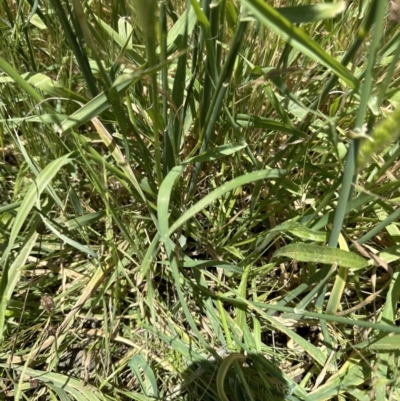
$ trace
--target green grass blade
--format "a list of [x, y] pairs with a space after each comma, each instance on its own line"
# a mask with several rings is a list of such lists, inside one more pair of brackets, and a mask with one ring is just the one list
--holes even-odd
[[274, 257], [285, 256], [297, 261], [329, 264], [338, 264], [336, 265], [354, 269], [361, 269], [367, 267], [369, 264], [367, 260], [356, 254], [335, 248], [301, 243], [295, 243], [284, 246], [274, 253]]
[[[208, 205], [226, 193], [248, 183], [266, 179], [274, 179], [282, 177], [286, 174], [284, 170], [272, 169], [270, 170], [265, 170], [249, 173], [234, 179], [220, 186], [194, 205], [188, 210], [168, 228], [168, 222], [164, 220], [168, 219], [168, 213], [159, 216], [165, 222], [161, 227], [161, 220], [160, 225], [161, 240], [164, 241], [177, 229], [203, 209]], [[159, 208], [164, 204], [168, 205], [168, 199], [160, 188], [160, 195], [158, 201]]]
[[[31, 96], [34, 101], [40, 104], [44, 99], [21, 75], [5, 60], [0, 56], [0, 68], [18, 85], [30, 96]], [[48, 109], [52, 109], [45, 103], [43, 103], [43, 107]]]
[[[111, 105], [106, 94], [103, 92], [88, 102], [62, 122], [58, 133], [63, 133], [71, 129], [76, 128], [92, 119], [108, 109]], [[125, 74], [121, 76], [115, 81], [114, 85], [118, 93], [121, 94], [135, 81], [139, 79], [137, 72], [132, 74]]]
[[326, 19], [334, 18], [345, 11], [346, 7], [346, 1], [340, 1], [335, 3], [320, 3], [302, 6], [284, 7], [277, 8], [277, 11], [281, 14], [292, 23], [295, 24], [314, 22]]
[[234, 353], [226, 357], [219, 368], [216, 381], [217, 385], [218, 394], [221, 400], [222, 401], [229, 401], [228, 397], [227, 397], [224, 389], [225, 383], [225, 378], [228, 371], [234, 363], [239, 362], [245, 362], [246, 358], [243, 354]]

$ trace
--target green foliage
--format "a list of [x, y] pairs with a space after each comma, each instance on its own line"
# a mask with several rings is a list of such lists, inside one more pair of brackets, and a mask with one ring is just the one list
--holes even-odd
[[398, 59], [400, 55], [397, 1], [393, 2], [388, 16], [386, 1], [321, 2], [241, 0], [90, 1], [22, 2], [2, 2], [0, 25], [0, 158], [0, 395], [16, 399], [106, 400], [268, 400], [399, 399], [397, 306], [400, 297], [398, 156], [399, 118]]

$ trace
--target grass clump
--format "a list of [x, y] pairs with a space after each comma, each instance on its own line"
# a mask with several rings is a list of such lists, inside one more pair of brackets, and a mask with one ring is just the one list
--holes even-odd
[[398, 89], [398, 2], [366, 1], [314, 3], [297, 1], [265, 2], [260, 0], [91, 2], [52, 1], [1, 4], [0, 101], [1, 118], [0, 295], [0, 392], [3, 398], [101, 400], [400, 400], [398, 381], [398, 303], [399, 299], [398, 156]]

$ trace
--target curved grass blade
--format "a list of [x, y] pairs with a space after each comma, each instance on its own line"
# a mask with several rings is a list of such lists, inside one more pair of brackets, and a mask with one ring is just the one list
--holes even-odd
[[210, 150], [187, 160], [179, 166], [175, 166], [167, 175], [164, 179], [160, 187], [157, 203], [157, 207], [160, 227], [159, 228], [160, 235], [163, 235], [168, 229], [168, 211], [173, 187], [176, 180], [183, 172], [186, 166], [191, 163], [196, 163], [219, 159], [219, 158], [233, 154], [247, 146], [243, 144], [231, 144], [225, 145]]
[[326, 19], [334, 18], [346, 10], [346, 1], [340, 1], [335, 3], [321, 3], [309, 5], [291, 7], [287, 7], [277, 8], [277, 11], [281, 14], [292, 23], [296, 24], [314, 22]]
[[305, 262], [321, 263], [341, 266], [354, 269], [360, 269], [370, 266], [367, 260], [356, 254], [335, 248], [301, 243], [296, 243], [284, 246], [274, 253], [274, 258], [282, 256], [288, 257], [294, 260]]
[[244, 145], [235, 145], [237, 146], [228, 145], [203, 154], [189, 160], [185, 163], [175, 167], [170, 171], [161, 184], [157, 201], [157, 209], [159, 220], [159, 229], [161, 240], [164, 244], [170, 262], [170, 266], [174, 280], [179, 299], [187, 320], [194, 333], [205, 348], [212, 354], [217, 357], [215, 350], [205, 341], [201, 333], [198, 329], [188, 306], [181, 288], [180, 280], [181, 278], [177, 259], [175, 253], [175, 243], [169, 238], [168, 231], [168, 212], [172, 190], [176, 180], [184, 170], [185, 166], [190, 162], [197, 162], [224, 156], [235, 152], [246, 146]]
[[163, 242], [178, 228], [208, 205], [226, 193], [240, 186], [260, 180], [281, 178], [285, 176], [286, 172], [284, 170], [274, 169], [269, 170], [262, 170], [249, 173], [236, 178], [222, 185], [213, 191], [194, 205], [188, 210], [168, 228], [168, 211], [169, 199], [173, 183], [178, 176], [175, 171], [174, 177], [171, 175], [170, 180], [167, 181], [168, 175], [162, 184], [166, 181], [164, 188], [160, 188], [160, 194], [158, 199], [160, 231], [161, 239]]
[[[140, 383], [143, 392], [147, 396], [154, 397], [158, 397], [158, 388], [156, 379], [154, 373], [149, 364], [142, 355], [138, 354], [131, 358], [128, 364], [132, 371], [135, 375]], [[140, 369], [142, 370], [145, 377], [145, 382], [143, 382], [141, 373]]]
[[234, 353], [226, 357], [219, 368], [216, 381], [218, 394], [221, 400], [222, 401], [230, 401], [226, 395], [224, 388], [225, 382], [225, 378], [230, 367], [236, 362], [245, 362], [246, 360], [245, 355], [238, 353]]

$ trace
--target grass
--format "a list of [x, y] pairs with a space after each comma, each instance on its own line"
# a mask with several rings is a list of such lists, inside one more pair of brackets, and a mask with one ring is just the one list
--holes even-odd
[[398, 179], [399, 138], [398, 1], [358, 0], [349, 3], [245, 0], [195, 1], [92, 1], [87, 3], [52, 1], [2, 2], [0, 16], [1, 159], [0, 228], [0, 392], [2, 399], [121, 400], [379, 400], [400, 400], [398, 303], [400, 297]]

